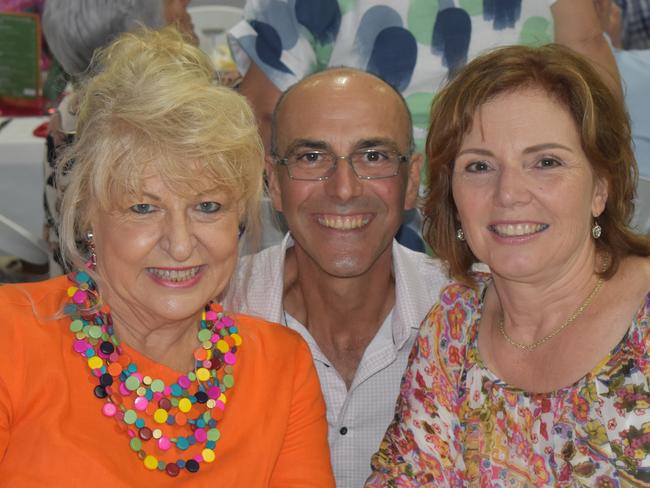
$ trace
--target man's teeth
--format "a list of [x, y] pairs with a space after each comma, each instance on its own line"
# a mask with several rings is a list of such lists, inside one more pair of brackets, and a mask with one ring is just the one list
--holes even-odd
[[166, 281], [176, 282], [180, 282], [188, 280], [193, 278], [199, 272], [200, 268], [199, 266], [195, 267], [182, 270], [169, 270], [157, 268], [147, 268], [148, 272]]
[[511, 237], [524, 236], [534, 234], [546, 229], [549, 226], [546, 224], [506, 224], [502, 225], [494, 225], [490, 227], [499, 235]]
[[359, 228], [366, 225], [369, 221], [369, 217], [361, 216], [325, 216], [319, 218], [318, 222], [322, 225], [329, 228], [344, 230], [349, 230]]

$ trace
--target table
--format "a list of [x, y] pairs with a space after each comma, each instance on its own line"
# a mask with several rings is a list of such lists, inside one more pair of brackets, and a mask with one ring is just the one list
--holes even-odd
[[26, 229], [31, 234], [35, 237], [41, 238], [44, 218], [43, 199], [44, 178], [43, 173], [43, 163], [45, 156], [45, 138], [35, 137], [32, 133], [35, 128], [47, 120], [47, 117], [19, 117], [13, 119], [4, 127], [0, 131], [0, 213]]

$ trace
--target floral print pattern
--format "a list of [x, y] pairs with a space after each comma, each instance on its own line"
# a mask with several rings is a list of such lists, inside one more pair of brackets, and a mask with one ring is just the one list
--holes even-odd
[[484, 292], [491, 281], [489, 275], [478, 275], [478, 290], [459, 284], [449, 285], [423, 322], [403, 379], [395, 417], [372, 461], [373, 473], [365, 487], [475, 487], [488, 488], [533, 487], [611, 487], [650, 486], [650, 318], [650, 292], [646, 297], [624, 338], [594, 369], [573, 385], [549, 393], [533, 394], [507, 385], [482, 364], [477, 349], [478, 329]]

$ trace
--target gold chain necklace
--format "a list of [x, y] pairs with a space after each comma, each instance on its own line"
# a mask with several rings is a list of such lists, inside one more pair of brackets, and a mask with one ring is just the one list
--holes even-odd
[[586, 310], [600, 290], [604, 282], [603, 278], [599, 278], [595, 286], [591, 292], [581, 305], [559, 326], [553, 330], [546, 336], [530, 344], [522, 344], [512, 339], [506, 332], [504, 326], [504, 318], [502, 317], [499, 321], [497, 326], [499, 331], [507, 342], [517, 348], [529, 352], [550, 340], [570, 325]]

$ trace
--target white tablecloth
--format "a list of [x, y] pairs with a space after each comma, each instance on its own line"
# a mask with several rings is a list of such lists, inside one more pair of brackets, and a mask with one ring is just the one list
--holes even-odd
[[32, 131], [47, 119], [47, 117], [19, 117], [12, 120], [4, 128], [0, 129], [0, 213], [25, 228], [36, 237], [41, 237], [44, 217], [43, 204], [43, 163], [45, 155], [45, 139], [33, 136]]

